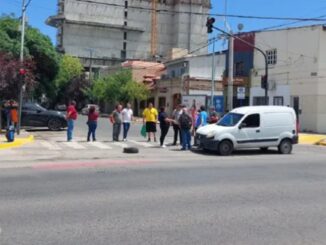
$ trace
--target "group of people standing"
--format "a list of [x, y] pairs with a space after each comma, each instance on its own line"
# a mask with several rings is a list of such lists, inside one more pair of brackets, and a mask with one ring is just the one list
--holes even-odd
[[[187, 150], [191, 149], [191, 139], [195, 132], [199, 127], [207, 125], [207, 123], [214, 123], [218, 121], [218, 116], [214, 109], [211, 107], [209, 115], [206, 111], [204, 106], [201, 106], [198, 112], [195, 107], [190, 110], [185, 106], [180, 104], [175, 109], [170, 118], [167, 114], [164, 107], [161, 107], [159, 112], [154, 108], [152, 103], [149, 103], [148, 107], [144, 110], [143, 115], [143, 123], [145, 125], [149, 143], [153, 139], [156, 143], [156, 124], [158, 120], [159, 122], [161, 132], [160, 141], [160, 146], [164, 148], [165, 147], [164, 141], [167, 134], [171, 125], [172, 125], [174, 132], [174, 139], [172, 145], [177, 145], [178, 137], [179, 137], [181, 146], [182, 146], [181, 150]], [[196, 146], [196, 139], [195, 144]]]
[[[149, 103], [147, 108], [143, 112], [143, 125], [146, 129], [147, 141], [150, 142], [152, 141], [157, 142], [156, 136], [157, 130], [157, 123], [158, 121], [161, 132], [159, 142], [161, 147], [165, 148], [166, 146], [164, 142], [169, 130], [170, 126], [172, 126], [174, 131], [174, 136], [172, 145], [176, 145], [179, 137], [181, 147], [182, 146], [181, 150], [191, 150], [191, 139], [198, 128], [207, 125], [207, 123], [215, 123], [218, 119], [217, 113], [211, 108], [209, 115], [206, 111], [204, 106], [201, 106], [198, 112], [195, 107], [188, 110], [188, 108], [180, 104], [175, 109], [170, 118], [168, 115], [164, 107], [160, 107], [159, 113], [152, 103]], [[127, 141], [128, 134], [133, 118], [133, 111], [130, 103], [127, 103], [124, 109], [121, 104], [116, 105], [115, 109], [110, 116], [109, 119], [113, 126], [113, 131], [112, 135], [113, 141], [119, 141], [119, 137], [121, 133], [121, 129], [123, 129], [123, 141]], [[88, 127], [87, 141], [96, 141], [96, 131], [99, 114], [96, 110], [95, 106], [91, 106], [89, 110], [87, 123]], [[68, 107], [66, 116], [68, 128], [67, 133], [67, 140], [71, 142], [74, 125], [74, 122], [77, 118], [76, 102], [72, 101]], [[196, 145], [196, 141], [195, 139], [194, 145]]]

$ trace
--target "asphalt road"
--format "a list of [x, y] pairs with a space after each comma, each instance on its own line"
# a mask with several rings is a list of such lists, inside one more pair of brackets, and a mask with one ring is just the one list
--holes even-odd
[[[109, 150], [91, 149], [83, 150], [62, 149], [53, 152], [58, 155], [53, 158], [40, 159], [36, 156], [51, 155], [53, 151], [45, 151], [36, 143], [25, 148], [4, 152], [11, 155], [5, 159], [3, 154], [0, 159], [0, 245], [95, 244], [140, 245], [147, 244], [187, 245], [210, 244], [269, 244], [273, 245], [298, 244], [326, 244], [326, 148], [314, 146], [295, 146], [293, 155], [280, 155], [274, 150], [264, 153], [255, 150], [236, 152], [232, 157], [221, 157], [214, 154], [205, 154], [199, 151], [181, 152], [174, 148], [163, 149], [157, 148], [142, 148], [140, 154], [132, 155], [124, 155], [110, 143], [103, 142], [113, 148]], [[103, 118], [99, 125], [99, 139], [104, 140], [111, 136], [110, 127]], [[37, 141], [49, 141], [58, 133], [39, 131], [36, 134]], [[76, 137], [84, 137], [86, 126], [81, 117], [76, 126]], [[137, 139], [140, 125], [134, 126], [129, 136]], [[65, 131], [59, 133], [64, 138]], [[87, 143], [79, 141], [79, 146]], [[57, 145], [65, 143], [54, 141]]]

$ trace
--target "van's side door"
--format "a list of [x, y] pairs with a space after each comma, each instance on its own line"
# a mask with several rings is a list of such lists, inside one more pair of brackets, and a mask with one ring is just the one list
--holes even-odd
[[238, 135], [237, 140], [238, 146], [239, 148], [254, 147], [260, 147], [262, 143], [261, 142], [261, 117], [259, 113], [254, 113], [256, 114], [251, 114], [246, 116], [241, 123], [238, 130]]

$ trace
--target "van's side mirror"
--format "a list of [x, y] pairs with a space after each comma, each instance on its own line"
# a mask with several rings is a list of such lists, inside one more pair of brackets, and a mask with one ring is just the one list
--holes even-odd
[[239, 125], [239, 129], [245, 128], [247, 125], [246, 123], [242, 123]]

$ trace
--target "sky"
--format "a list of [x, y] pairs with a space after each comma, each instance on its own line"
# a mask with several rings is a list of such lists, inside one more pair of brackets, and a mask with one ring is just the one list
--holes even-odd
[[[212, 6], [211, 13], [216, 14], [224, 14], [226, 10], [226, 14], [239, 15], [265, 16], [282, 17], [315, 18], [324, 15], [326, 16], [326, 0], [212, 0]], [[50, 16], [56, 14], [57, 4], [57, 0], [31, 0], [31, 3], [27, 11], [28, 20], [30, 25], [39, 29], [45, 34], [49, 36], [54, 44], [55, 42], [56, 29], [45, 24], [45, 20]], [[261, 20], [253, 19], [227, 18], [227, 20], [233, 32], [237, 32], [237, 27], [240, 23], [244, 25], [244, 29], [241, 31], [250, 31], [272, 26], [289, 23], [290, 21]], [[7, 14], [14, 13], [18, 18], [21, 14], [21, 4], [22, 0], [0, 0], [0, 14]], [[216, 25], [219, 27], [224, 27], [224, 19], [221, 17], [216, 17]], [[296, 24], [296, 26], [300, 25], [315, 24], [311, 22], [301, 22]], [[220, 45], [222, 49], [225, 44], [221, 41]], [[326, 24], [326, 20], [325, 22], [317, 22]], [[226, 3], [227, 8], [225, 9], [225, 2]]]

